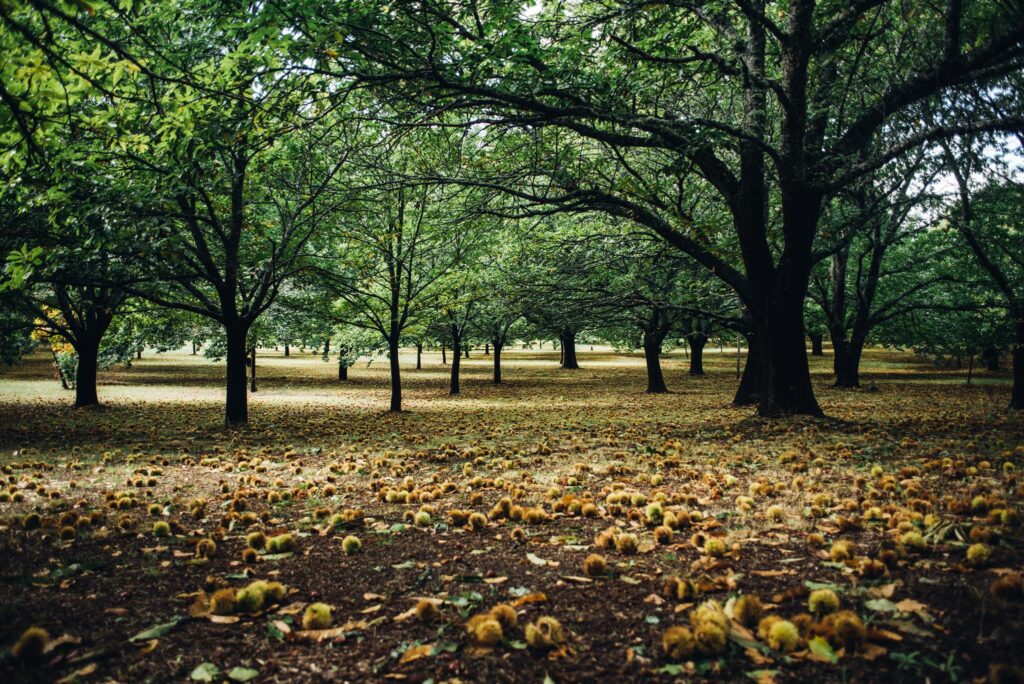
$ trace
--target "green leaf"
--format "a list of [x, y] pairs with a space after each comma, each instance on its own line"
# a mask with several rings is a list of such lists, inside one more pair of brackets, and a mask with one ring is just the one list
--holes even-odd
[[195, 681], [202, 682], [212, 682], [219, 676], [220, 672], [219, 668], [214, 663], [208, 662], [204, 662], [197, 666], [191, 673], [190, 678]]
[[188, 618], [181, 616], [176, 616], [169, 622], [155, 625], [129, 638], [130, 642], [144, 641], [162, 636], [170, 632], [179, 624]]
[[255, 670], [255, 669], [236, 666], [227, 675], [229, 679], [239, 682], [246, 682], [259, 676], [259, 671]]
[[812, 639], [808, 642], [808, 647], [811, 653], [821, 659], [833, 664], [839, 660], [830, 644], [823, 638], [819, 636]]
[[885, 598], [878, 598], [865, 602], [865, 607], [873, 611], [880, 612], [897, 612], [898, 609], [895, 603]]

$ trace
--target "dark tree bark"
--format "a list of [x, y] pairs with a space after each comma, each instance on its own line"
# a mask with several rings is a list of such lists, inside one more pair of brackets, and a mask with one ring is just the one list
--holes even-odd
[[446, 350], [446, 344], [442, 342], [441, 346], [442, 360], [442, 365], [447, 365]]
[[490, 344], [485, 342], [485, 350], [484, 352], [485, 356], [490, 354]]
[[395, 412], [402, 412], [402, 396], [399, 357], [399, 339], [397, 335], [394, 335], [389, 338], [389, 359], [391, 388], [390, 411]]
[[421, 371], [422, 367], [422, 355], [423, 345], [421, 341], [417, 341], [416, 346], [417, 355], [416, 358], [416, 369]]
[[702, 333], [687, 335], [687, 340], [690, 350], [690, 358], [689, 375], [704, 376], [703, 361], [703, 350], [708, 340], [707, 336]]
[[647, 387], [646, 392], [649, 394], [659, 394], [668, 392], [660, 362], [661, 345], [652, 337], [645, 334], [644, 346], [644, 352], [647, 376]]
[[197, 345], [194, 341], [192, 344], [192, 355], [197, 355], [198, 347], [197, 349]]
[[453, 341], [452, 346], [452, 362], [450, 374], [450, 395], [458, 395], [460, 392], [460, 362], [462, 354], [461, 340], [462, 334], [456, 325], [450, 326]]
[[227, 344], [226, 353], [226, 381], [225, 426], [231, 427], [245, 424], [248, 420], [246, 359], [247, 357], [246, 340], [248, 330], [244, 323], [236, 320], [225, 324]]
[[493, 384], [501, 384], [502, 380], [501, 359], [501, 352], [504, 345], [503, 341], [493, 340]]
[[470, 349], [468, 345], [463, 349], [464, 358], [469, 359], [470, 357]]
[[142, 350], [138, 350], [137, 353], [137, 357], [136, 355], [137, 360], [141, 360], [142, 358], [142, 354], [143, 354]]
[[250, 349], [250, 392], [254, 393], [258, 391], [257, 384], [257, 364], [256, 347], [254, 344]]
[[76, 349], [78, 357], [75, 385], [75, 407], [81, 407], [99, 405], [97, 389], [98, 364], [99, 344], [98, 340], [90, 339], [79, 343]]
[[823, 335], [820, 333], [810, 333], [809, 336], [811, 343], [811, 356], [824, 356], [823, 345]]
[[285, 343], [284, 348], [284, 354], [285, 358], [290, 356], [290, 345], [287, 343]]
[[758, 377], [766, 371], [761, 360], [761, 345], [755, 334], [747, 335], [748, 350], [747, 356], [738, 388], [732, 404], [739, 406], [748, 406], [757, 404], [759, 399], [758, 392], [762, 383]]
[[329, 356], [330, 350], [330, 339], [325, 337], [324, 342], [324, 346], [323, 344], [324, 350], [323, 355], [325, 359]]
[[338, 369], [338, 381], [348, 381], [348, 366], [341, 360], [339, 360]]
[[981, 357], [985, 364], [987, 372], [997, 372], [1001, 370], [1000, 361], [1000, 352], [996, 347], [989, 345], [982, 350]]
[[579, 369], [576, 354], [575, 341], [576, 331], [569, 327], [566, 327], [561, 331], [560, 338], [562, 354], [561, 365], [562, 369]]
[[838, 388], [860, 388], [859, 375], [859, 366], [866, 339], [860, 335], [855, 335], [849, 340], [833, 337], [834, 353], [833, 365], [836, 378], [834, 386]]

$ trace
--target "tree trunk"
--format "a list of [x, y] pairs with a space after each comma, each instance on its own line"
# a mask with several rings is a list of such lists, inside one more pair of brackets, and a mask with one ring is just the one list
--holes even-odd
[[324, 350], [323, 355], [325, 359], [329, 356], [330, 350], [330, 339], [325, 337], [324, 342]]
[[447, 363], [446, 352], [446, 344], [442, 342], [441, 346], [442, 358], [442, 365], [446, 365]]
[[811, 356], [824, 356], [823, 347], [823, 335], [820, 333], [811, 333], [809, 336], [811, 343]]
[[452, 335], [453, 339], [452, 350], [452, 363], [450, 377], [450, 395], [458, 395], [460, 392], [460, 380], [459, 376], [462, 351], [461, 344], [461, 334], [457, 333], [453, 325]]
[[348, 381], [348, 367], [343, 361], [339, 359], [338, 372], [338, 381]]
[[561, 367], [565, 369], [578, 369], [579, 367], [576, 356], [575, 341], [576, 332], [572, 329], [567, 327], [562, 330], [561, 335], [562, 360]]
[[137, 360], [141, 360], [142, 358], [142, 350], [138, 350], [137, 353]]
[[464, 348], [463, 352], [465, 358], [468, 359], [470, 358], [470, 349], [468, 345]]
[[422, 355], [423, 345], [421, 341], [417, 341], [416, 346], [417, 353], [416, 360], [416, 369], [418, 370], [422, 369]]
[[246, 342], [247, 332], [246, 325], [236, 321], [225, 325], [227, 341], [226, 358], [227, 374], [226, 381], [225, 426], [230, 427], [246, 424], [248, 420], [246, 359], [247, 355]]
[[490, 354], [490, 344], [485, 342], [485, 353], [484, 351], [485, 356]]
[[493, 348], [494, 352], [493, 357], [493, 384], [501, 384], [502, 380], [501, 369], [501, 352], [504, 344], [496, 339], [493, 343]]
[[251, 363], [250, 364], [250, 392], [254, 393], [258, 391], [257, 384], [257, 368], [256, 347], [254, 344], [250, 350]]
[[701, 333], [693, 334], [687, 336], [687, 340], [690, 350], [690, 361], [689, 374], [696, 376], [704, 376], [703, 361], [703, 350], [707, 341], [707, 336]]
[[816, 400], [811, 382], [803, 323], [803, 304], [806, 293], [805, 288], [796, 287], [791, 279], [787, 277], [789, 284], [773, 288], [772, 301], [763, 320], [763, 338], [767, 342], [763, 357], [768, 366], [767, 373], [762, 375], [766, 388], [759, 398], [758, 414], [767, 417], [786, 415], [800, 415], [823, 416], [822, 412]]
[[756, 334], [749, 334], [747, 338], [747, 356], [738, 388], [732, 404], [739, 406], [749, 406], [759, 403], [759, 389], [763, 384], [761, 377], [765, 370], [762, 360], [762, 345]]
[[1010, 410], [1024, 410], [1024, 312], [1016, 311], [1014, 317], [1015, 335], [1011, 357], [1013, 380], [1011, 395]]
[[98, 358], [99, 345], [98, 341], [89, 340], [85, 342], [80, 342], [76, 350], [78, 357], [75, 386], [75, 407], [95, 406], [99, 404], [97, 390]]
[[849, 341], [843, 341], [836, 349], [834, 364], [836, 375], [834, 386], [840, 388], [860, 388], [859, 375], [859, 365], [863, 350], [864, 340], [853, 339]]
[[196, 355], [198, 350], [195, 342], [193, 342], [192, 345], [192, 355]]
[[395, 412], [401, 412], [402, 397], [400, 373], [399, 354], [399, 340], [396, 334], [389, 339], [389, 357], [391, 389], [390, 411]]
[[284, 346], [284, 356], [289, 358], [290, 354], [290, 346], [287, 342]]
[[647, 394], [653, 394], [666, 393], [668, 392], [661, 366], [660, 361], [661, 346], [654, 337], [645, 332], [644, 337], [644, 353], [646, 365], [647, 377]]
[[981, 356], [986, 366], [986, 370], [990, 372], [997, 372], [1001, 370], [1000, 363], [1000, 355], [999, 351], [996, 347], [989, 345], [982, 350]]

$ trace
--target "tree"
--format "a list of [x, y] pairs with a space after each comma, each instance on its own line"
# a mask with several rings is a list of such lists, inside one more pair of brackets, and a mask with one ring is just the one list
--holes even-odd
[[[998, 86], [1024, 65], [1024, 9], [1016, 4], [951, 1], [937, 6], [916, 5], [910, 13], [896, 0], [829, 4], [798, 0], [779, 7], [765, 2], [678, 2], [642, 7], [628, 2], [547, 4], [527, 12], [514, 2], [487, 5], [440, 0], [394, 4], [385, 12], [366, 0], [320, 3], [297, 2], [280, 4], [308, 50], [311, 70], [372, 85], [408, 102], [414, 112], [473, 110], [472, 120], [515, 130], [559, 129], [592, 142], [582, 154], [604, 153], [603, 166], [622, 173], [593, 174], [594, 163], [545, 169], [557, 181], [537, 198], [575, 208], [583, 205], [638, 221], [698, 261], [735, 290], [750, 314], [759, 414], [822, 414], [810, 383], [802, 311], [813, 265], [832, 249], [816, 246], [819, 215], [826, 200], [872, 171], [930, 141], [967, 131], [1001, 129], [1020, 124], [1020, 101], [1013, 89]], [[693, 173], [728, 214], [739, 263], [701, 235], [701, 225], [665, 191]], [[335, 31], [346, 37], [336, 58], [323, 49]], [[962, 97], [981, 88], [993, 95], [984, 103]], [[935, 114], [933, 125], [919, 126], [922, 110]]]

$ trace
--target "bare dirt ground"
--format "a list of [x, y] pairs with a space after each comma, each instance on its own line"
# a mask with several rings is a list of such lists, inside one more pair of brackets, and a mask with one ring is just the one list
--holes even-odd
[[[7, 487], [0, 491], [0, 681], [254, 681], [567, 682], [720, 679], [742, 681], [1013, 681], [1024, 661], [1020, 468], [1024, 466], [1024, 417], [1006, 415], [1006, 378], [983, 375], [969, 388], [961, 371], [940, 371], [905, 354], [869, 351], [861, 391], [831, 390], [828, 357], [813, 359], [816, 390], [829, 419], [764, 422], [729, 404], [736, 384], [733, 354], [707, 354], [708, 377], [690, 378], [680, 351], [665, 358], [670, 395], [645, 396], [642, 359], [583, 347], [578, 371], [559, 370], [556, 351], [506, 352], [502, 387], [489, 383], [490, 358], [477, 349], [464, 364], [463, 395], [450, 398], [439, 354], [426, 354], [423, 371], [403, 356], [406, 413], [387, 414], [386, 362], [359, 363], [340, 384], [334, 366], [308, 354], [263, 353], [247, 430], [222, 430], [222, 366], [186, 354], [148, 355], [130, 367], [101, 373], [100, 409], [75, 410], [43, 356], [0, 372], [0, 462]], [[9, 650], [30, 625], [48, 630], [43, 654]], [[329, 629], [303, 629], [305, 609], [318, 601], [332, 608]], [[210, 605], [218, 597], [260, 594], [256, 607]], [[257, 580], [283, 583], [284, 592], [237, 591]], [[291, 536], [275, 549], [260, 548], [256, 533]], [[603, 573], [583, 563], [593, 553], [606, 560]], [[490, 618], [476, 618], [501, 603], [512, 607]], [[662, 636], [675, 625], [678, 629], [666, 654]]]

